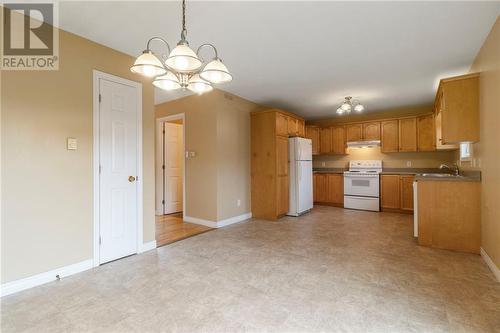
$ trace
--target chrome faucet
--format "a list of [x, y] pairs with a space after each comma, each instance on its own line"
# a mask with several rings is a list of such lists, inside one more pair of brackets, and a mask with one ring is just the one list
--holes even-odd
[[453, 173], [455, 176], [459, 176], [460, 174], [460, 170], [457, 164], [455, 163], [454, 162], [453, 167], [448, 166], [447, 164], [441, 164], [439, 168], [442, 169], [448, 169], [453, 172]]

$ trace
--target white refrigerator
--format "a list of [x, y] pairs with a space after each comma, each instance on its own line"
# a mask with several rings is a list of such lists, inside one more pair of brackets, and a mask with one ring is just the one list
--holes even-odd
[[289, 139], [289, 211], [286, 215], [293, 216], [298, 216], [312, 209], [313, 207], [313, 185], [312, 162], [312, 140], [298, 137], [293, 137]]

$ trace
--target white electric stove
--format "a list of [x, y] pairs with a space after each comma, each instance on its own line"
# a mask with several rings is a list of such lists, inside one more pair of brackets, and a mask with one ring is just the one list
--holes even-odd
[[344, 171], [344, 208], [373, 211], [380, 211], [380, 189], [380, 180], [379, 175], [382, 171], [382, 160], [355, 160], [349, 162], [349, 171]]

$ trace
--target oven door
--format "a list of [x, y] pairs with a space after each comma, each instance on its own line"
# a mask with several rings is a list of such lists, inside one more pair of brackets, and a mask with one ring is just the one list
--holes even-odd
[[344, 174], [344, 195], [353, 196], [379, 197], [379, 175], [368, 175], [358, 174], [354, 175], [350, 174]]

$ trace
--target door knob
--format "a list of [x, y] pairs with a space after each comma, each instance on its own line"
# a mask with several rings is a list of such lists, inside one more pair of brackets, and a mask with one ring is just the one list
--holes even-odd
[[133, 176], [129, 176], [128, 179], [129, 182], [134, 182], [136, 179], [137, 178]]

